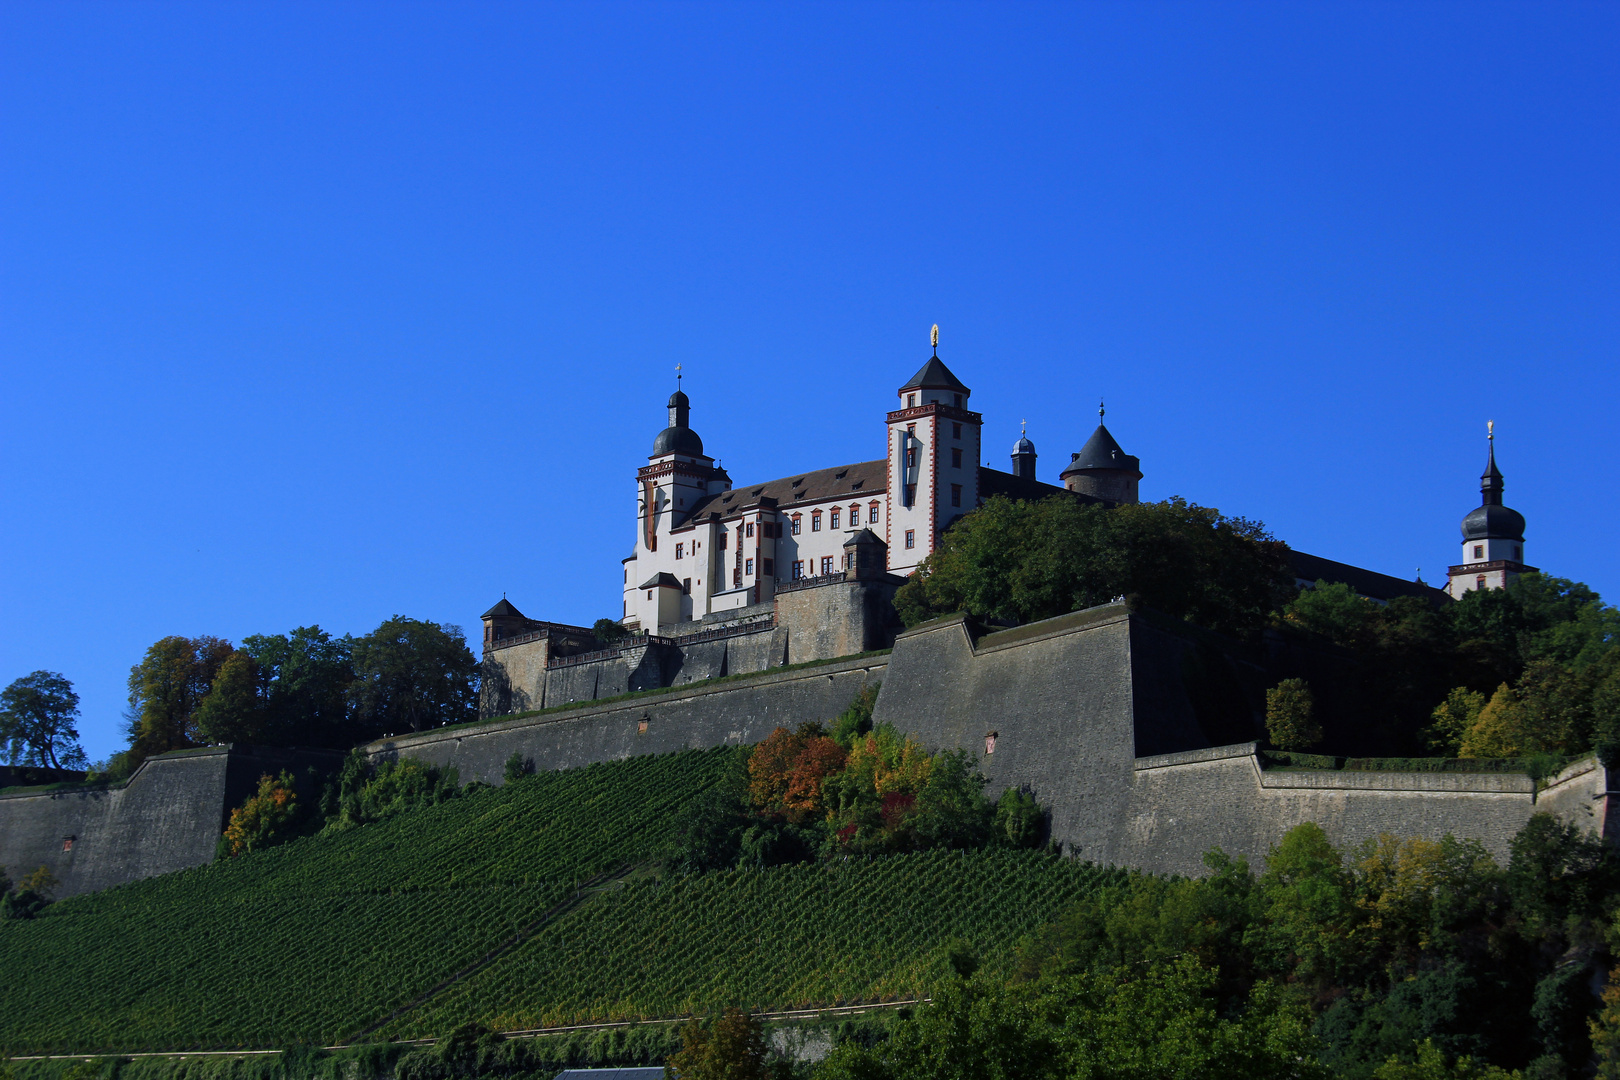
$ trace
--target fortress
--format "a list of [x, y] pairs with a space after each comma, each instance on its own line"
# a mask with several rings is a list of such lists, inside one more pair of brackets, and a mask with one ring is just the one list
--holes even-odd
[[[684, 748], [760, 742], [776, 727], [832, 719], [867, 685], [881, 684], [875, 716], [935, 747], [969, 749], [990, 781], [989, 794], [1021, 786], [1050, 810], [1050, 836], [1078, 857], [1165, 872], [1200, 874], [1202, 853], [1216, 846], [1257, 863], [1291, 826], [1315, 820], [1341, 845], [1386, 833], [1477, 838], [1499, 859], [1532, 812], [1546, 810], [1595, 834], [1611, 838], [1609, 770], [1589, 757], [1542, 781], [1511, 772], [1417, 772], [1285, 767], [1259, 751], [1268, 663], [1264, 652], [1121, 602], [1011, 629], [987, 628], [959, 615], [900, 632], [890, 602], [896, 589], [956, 519], [995, 493], [1030, 499], [1056, 494], [1111, 504], [1136, 501], [1140, 467], [1101, 423], [1052, 486], [1036, 479], [1034, 445], [1020, 437], [1008, 473], [979, 464], [981, 417], [966, 408], [971, 393], [935, 354], [898, 392], [900, 408], [886, 415], [886, 457], [736, 489], [689, 425], [689, 399], [677, 390], [647, 466], [639, 470], [635, 550], [624, 561], [624, 640], [599, 641], [591, 629], [529, 619], [505, 599], [484, 614], [483, 721], [368, 744], [374, 761], [409, 756], [458, 768], [462, 780], [499, 783], [513, 753], [546, 770]], [[261, 772], [331, 766], [333, 755], [232, 746], [156, 756], [118, 788], [0, 795], [0, 866], [52, 869], [68, 895], [208, 861], [226, 819]], [[1414, 595], [1442, 604], [1470, 589], [1497, 587], [1523, 571], [1523, 517], [1504, 506], [1492, 439], [1479, 507], [1463, 520], [1463, 562], [1451, 568], [1446, 591], [1294, 552], [1298, 582], [1342, 581], [1375, 601]]]

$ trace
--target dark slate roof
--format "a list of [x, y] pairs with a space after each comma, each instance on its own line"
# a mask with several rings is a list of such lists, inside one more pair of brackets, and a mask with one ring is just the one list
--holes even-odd
[[667, 407], [671, 408], [684, 407], [689, 407], [690, 403], [689, 398], [679, 388], [669, 399]]
[[1064, 470], [1063, 475], [1080, 470], [1097, 469], [1126, 470], [1139, 472], [1139, 459], [1125, 453], [1103, 424], [1099, 424], [1081, 450]]
[[847, 539], [842, 546], [847, 547], [853, 546], [874, 544], [886, 546], [885, 542], [868, 528], [861, 528]]
[[497, 604], [483, 614], [480, 618], [485, 618], [509, 616], [525, 618], [518, 609], [503, 597]]
[[1070, 494], [1081, 501], [1090, 502], [1099, 501], [1086, 496], [1068, 492], [1065, 488], [1039, 481], [1019, 477], [1013, 474], [980, 465], [978, 488], [981, 498], [986, 499], [998, 494], [1017, 500], [1034, 501], [1056, 494]]
[[969, 389], [961, 383], [939, 358], [935, 355], [905, 384], [899, 389], [903, 391], [922, 388], [941, 388], [963, 393], [970, 393]]
[[679, 589], [681, 585], [680, 581], [670, 573], [660, 571], [638, 587], [642, 589], [648, 589], [667, 586]]
[[796, 505], [838, 500], [863, 501], [869, 496], [880, 495], [886, 491], [886, 460], [871, 461], [824, 469], [720, 492], [698, 501], [683, 524], [717, 512], [727, 518], [742, 508], [766, 499], [774, 499], [779, 510], [790, 514]]
[[1363, 596], [1386, 601], [1401, 596], [1415, 596], [1437, 604], [1450, 598], [1444, 591], [1415, 581], [1408, 581], [1291, 549], [1290, 555], [1296, 579], [1313, 583], [1319, 580], [1346, 584]]
[[1522, 542], [1526, 519], [1518, 512], [1502, 505], [1485, 504], [1469, 513], [1463, 520], [1461, 528], [1464, 540], [1495, 539], [1509, 539]]
[[1037, 452], [1032, 441], [1027, 438], [1027, 435], [1022, 435], [1016, 443], [1012, 451], [1013, 454], [1033, 454]]
[[703, 445], [701, 439], [693, 429], [682, 427], [669, 427], [657, 434], [650, 459], [673, 453], [696, 457], [703, 456]]

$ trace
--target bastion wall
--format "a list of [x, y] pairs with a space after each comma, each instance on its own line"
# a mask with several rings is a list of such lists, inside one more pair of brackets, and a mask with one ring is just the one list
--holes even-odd
[[287, 769], [299, 774], [308, 767], [329, 768], [342, 758], [335, 752], [287, 750], [236, 744], [160, 755], [147, 759], [126, 783], [102, 788], [37, 793], [19, 792], [0, 795], [0, 864], [14, 880], [44, 865], [60, 880], [54, 894], [60, 898], [211, 861], [231, 810], [256, 789], [259, 776]]

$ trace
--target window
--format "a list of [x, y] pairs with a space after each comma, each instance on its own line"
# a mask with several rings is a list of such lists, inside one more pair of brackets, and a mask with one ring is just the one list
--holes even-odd
[[801, 535], [801, 515], [795, 513], [791, 518], [791, 523], [790, 530], [792, 535]]
[[954, 406], [957, 408], [961, 408], [963, 404], [963, 399], [962, 394], [958, 393], [954, 395]]
[[916, 498], [916, 484], [905, 485], [905, 505], [910, 506], [915, 504]]
[[876, 524], [879, 522], [879, 503], [873, 500], [868, 507], [868, 524]]
[[720, 550], [725, 550], [727, 547], [727, 532], [723, 527], [718, 534], [718, 546]]
[[1515, 561], [1522, 561], [1522, 546], [1519, 545], [1515, 545], [1514, 550], [1514, 555]]
[[952, 439], [960, 439], [962, 436], [962, 425], [959, 423], [953, 423], [952, 428]]
[[750, 558], [745, 560], [745, 564], [744, 571], [745, 575], [751, 576], [754, 571], [754, 560]]
[[952, 467], [958, 469], [962, 467], [962, 448], [953, 448], [951, 452], [952, 456]]
[[917, 448], [913, 447], [908, 447], [906, 451], [906, 466], [908, 469], [915, 468], [917, 463]]
[[685, 547], [684, 543], [677, 543], [675, 551], [675, 559], [680, 560], [684, 558], [684, 551]]
[[70, 836], [63, 838], [62, 849], [63, 852], [70, 852], [72, 849], [75, 838], [76, 837]]
[[755, 535], [755, 531], [754, 524], [751, 522], [746, 524], [746, 537], [752, 537]]
[[763, 558], [761, 561], [761, 572], [763, 577], [774, 577], [775, 573], [774, 560], [769, 558]]
[[995, 753], [996, 744], [998, 737], [998, 732], [993, 731], [986, 734], [985, 739], [985, 753], [988, 755]]
[[849, 524], [852, 528], [860, 523], [860, 508], [857, 503], [849, 508]]
[[1482, 559], [1484, 555], [1484, 545], [1474, 545], [1473, 550], [1473, 559]]
[[821, 511], [817, 510], [812, 512], [812, 532], [821, 531], [822, 523]]
[[956, 484], [951, 484], [951, 505], [954, 507], [961, 507], [962, 485]]
[[828, 526], [832, 529], [838, 529], [840, 526], [840, 518], [841, 512], [839, 508], [833, 508], [829, 513], [830, 522]]
[[1483, 591], [1486, 587], [1486, 577], [1483, 575], [1479, 575], [1476, 579], [1476, 588]]
[[682, 595], [691, 595], [691, 590], [692, 578], [684, 578], [682, 581]]
[[904, 545], [906, 549], [913, 549], [915, 546], [915, 530], [905, 530]]
[[915, 407], [916, 401], [916, 394], [908, 394], [906, 400], [906, 407], [909, 408]]
[[798, 580], [803, 577], [804, 568], [804, 564], [803, 560], [794, 560], [791, 566], [791, 579]]
[[822, 557], [821, 564], [821, 574], [825, 576], [834, 573], [834, 558], [831, 556]]

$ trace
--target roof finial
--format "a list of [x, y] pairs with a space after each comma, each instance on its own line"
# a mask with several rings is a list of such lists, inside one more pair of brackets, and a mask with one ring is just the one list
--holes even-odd
[[1105, 409], [1103, 400], [1099, 399], [1099, 416], [1100, 422], [1105, 414]]
[[1488, 420], [1487, 423], [1488, 437], [1488, 441], [1494, 442], [1494, 420]]
[[939, 342], [939, 328], [938, 324], [933, 324], [931, 331], [931, 343], [935, 357], [937, 358], [937, 350]]
[[1021, 434], [1027, 434], [1027, 419], [1021, 419]]
[[677, 391], [681, 390], [682, 368], [682, 364], [678, 363], [675, 368], [677, 375]]

